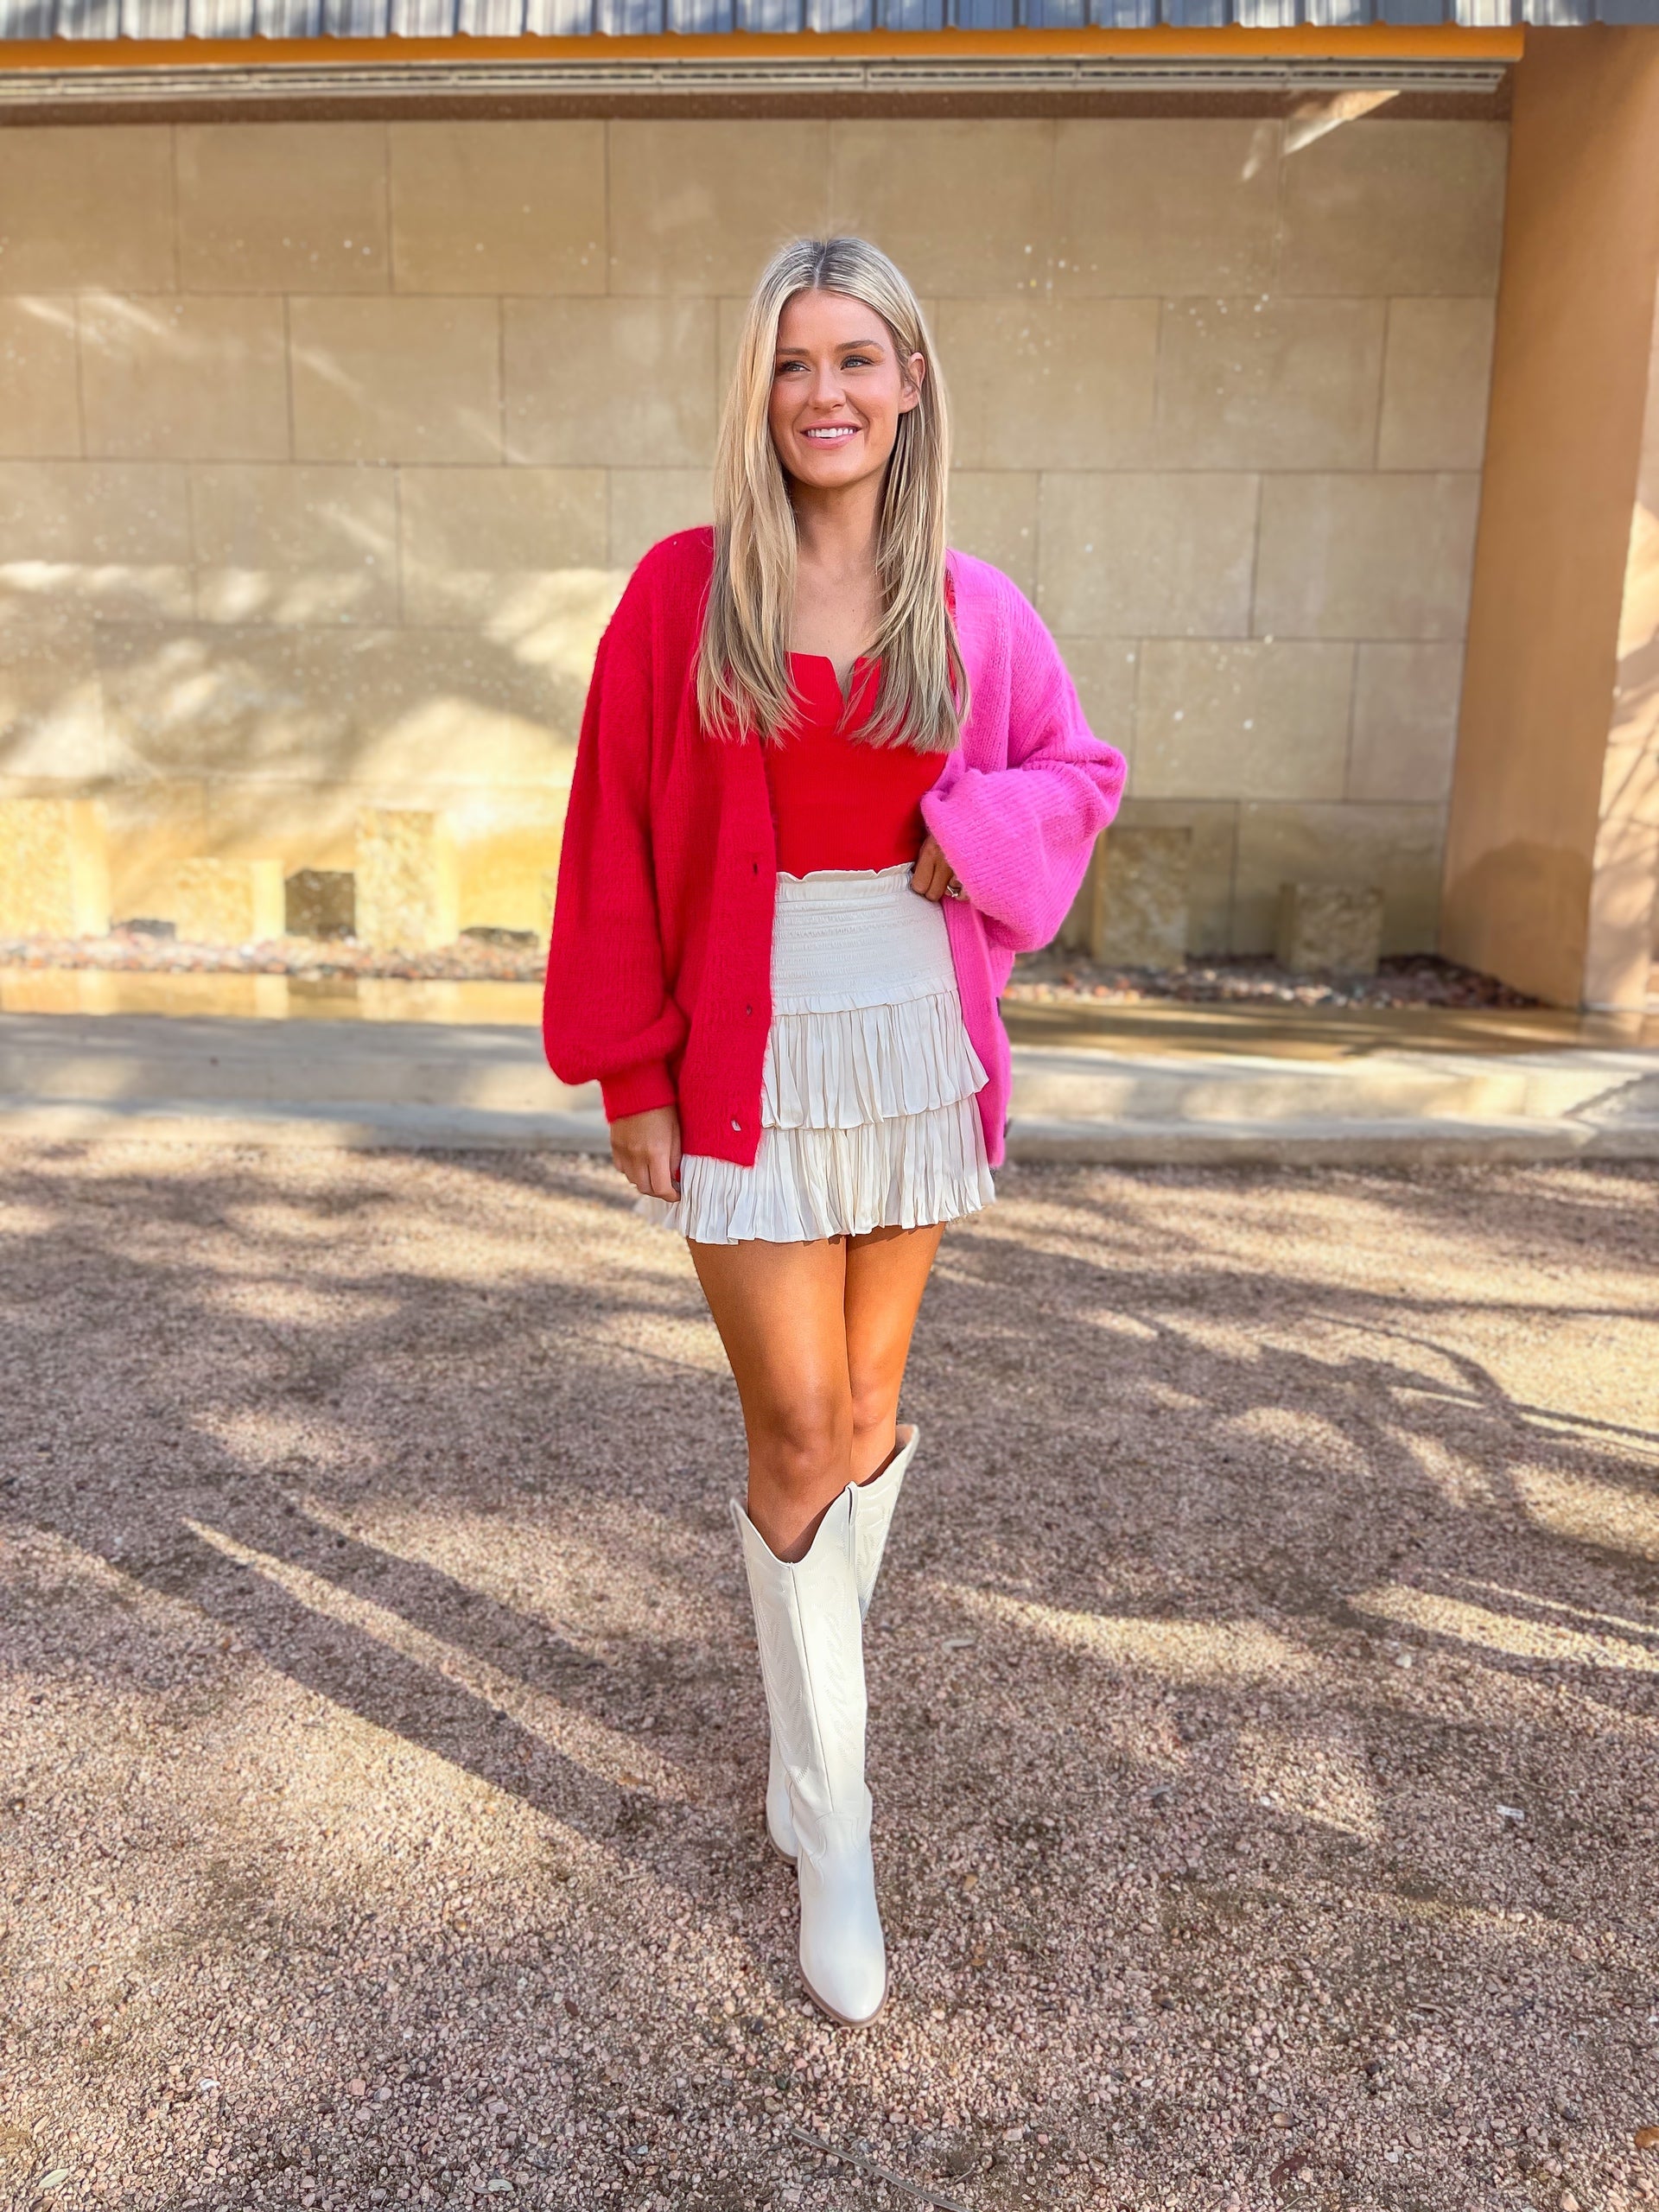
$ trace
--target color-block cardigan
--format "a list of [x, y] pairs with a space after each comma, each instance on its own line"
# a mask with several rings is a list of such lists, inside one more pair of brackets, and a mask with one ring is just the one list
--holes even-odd
[[[567, 1084], [599, 1079], [608, 1120], [677, 1104], [684, 1151], [752, 1166], [759, 1143], [763, 1058], [770, 1021], [770, 956], [777, 865], [767, 783], [758, 742], [705, 736], [696, 715], [694, 666], [713, 557], [713, 532], [704, 528], [663, 540], [639, 563], [601, 642], [584, 715], [563, 845], [544, 1001], [543, 1040], [550, 1067]], [[1122, 755], [1091, 735], [1053, 641], [1017, 587], [989, 564], [954, 552], [948, 557], [959, 639], [972, 690], [969, 719], [922, 810], [967, 893], [944, 904], [966, 1028], [989, 1076], [977, 1099], [991, 1163], [1002, 1159], [1010, 1082], [1010, 1051], [996, 1007], [1015, 952], [1044, 945], [1054, 937], [1078, 889], [1095, 836], [1115, 815], [1126, 770]]]

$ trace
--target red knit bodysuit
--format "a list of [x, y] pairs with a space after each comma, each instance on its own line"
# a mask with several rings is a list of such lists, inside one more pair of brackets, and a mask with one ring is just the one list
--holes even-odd
[[915, 861], [926, 834], [919, 801], [941, 774], [947, 754], [919, 753], [907, 745], [874, 746], [856, 741], [847, 731], [857, 728], [874, 702], [879, 672], [876, 664], [859, 658], [852, 676], [852, 712], [846, 715], [834, 664], [824, 656], [790, 654], [791, 675], [802, 707], [797, 721], [779, 741], [763, 747], [780, 872], [798, 877], [817, 870], [876, 870]]

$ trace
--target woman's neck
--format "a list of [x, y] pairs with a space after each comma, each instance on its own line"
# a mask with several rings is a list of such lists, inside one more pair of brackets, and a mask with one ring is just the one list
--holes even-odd
[[791, 499], [796, 521], [798, 563], [826, 575], [848, 581], [874, 574], [881, 485], [878, 478], [830, 491], [794, 485]]
[[872, 644], [880, 626], [881, 605], [876, 556], [880, 482], [867, 489], [861, 484], [829, 493], [797, 487], [794, 503], [798, 537], [795, 601], [791, 626], [791, 649], [824, 656], [833, 663], [843, 695], [847, 692], [855, 657]]

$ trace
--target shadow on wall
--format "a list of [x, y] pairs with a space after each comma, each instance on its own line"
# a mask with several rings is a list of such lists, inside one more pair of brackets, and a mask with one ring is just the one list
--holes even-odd
[[[592, 654], [626, 578], [625, 570], [576, 569], [504, 577], [448, 574], [458, 622], [488, 588], [488, 613], [473, 627], [359, 630], [342, 611], [292, 605], [293, 583], [249, 574], [239, 580], [237, 620], [168, 625], [101, 620], [84, 610], [136, 581], [118, 569], [65, 575], [26, 563], [3, 571], [0, 626], [18, 631], [21, 648], [0, 682], [0, 792], [98, 796], [107, 817], [112, 914], [181, 920], [188, 911], [180, 868], [203, 855], [275, 861], [282, 873], [353, 868], [358, 818], [370, 809], [431, 810], [442, 815], [456, 847], [458, 926], [543, 927], [544, 877], [555, 864]], [[53, 591], [73, 598], [73, 618], [50, 602]], [[311, 579], [326, 600], [328, 578]]]

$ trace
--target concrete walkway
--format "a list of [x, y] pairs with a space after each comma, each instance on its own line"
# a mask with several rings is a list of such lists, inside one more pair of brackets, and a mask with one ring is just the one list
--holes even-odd
[[[1654, 1024], [1584, 1023], [1561, 1015], [1165, 1007], [1100, 1007], [1021, 1002], [1008, 1008], [1015, 1049], [1011, 1157], [1109, 1164], [1433, 1161], [1465, 1159], [1659, 1158], [1659, 1035]], [[0, 1128], [14, 1135], [292, 1145], [604, 1150], [607, 1143], [596, 1090], [557, 1084], [515, 1001], [507, 1020], [490, 1020], [28, 1012], [0, 1013]], [[465, 987], [442, 986], [447, 1011], [465, 1011]]]

